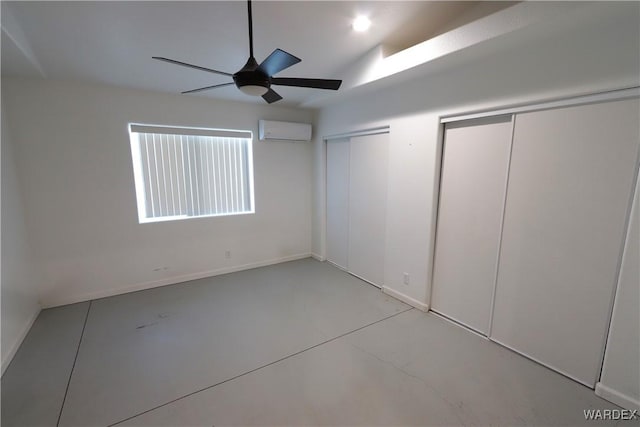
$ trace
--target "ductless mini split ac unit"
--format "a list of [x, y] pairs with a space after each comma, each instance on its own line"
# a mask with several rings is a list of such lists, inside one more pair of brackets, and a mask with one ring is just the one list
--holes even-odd
[[311, 140], [312, 124], [276, 121], [259, 120], [259, 139], [264, 140], [309, 141]]

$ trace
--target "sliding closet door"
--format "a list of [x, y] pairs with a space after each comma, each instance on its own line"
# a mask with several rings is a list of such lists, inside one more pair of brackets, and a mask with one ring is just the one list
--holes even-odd
[[[610, 399], [613, 396], [618, 398], [613, 401], [628, 409], [640, 409], [640, 175], [636, 183], [636, 189], [630, 222], [627, 232], [626, 241], [613, 311], [600, 383], [595, 392]], [[632, 401], [638, 402], [634, 408]]]
[[488, 331], [498, 257], [502, 216], [508, 171], [512, 129], [511, 115], [494, 118], [460, 122], [447, 125], [445, 130], [438, 219], [432, 302], [433, 310], [486, 335]]
[[348, 265], [349, 207], [349, 169], [350, 147], [349, 139], [327, 140], [327, 176], [326, 180], [327, 188], [326, 201], [327, 237], [327, 260], [346, 270]]
[[363, 136], [352, 137], [350, 141], [349, 225], [348, 264], [348, 271], [357, 276], [378, 286], [382, 286], [384, 279], [384, 263], [387, 179], [388, 134], [379, 134]]
[[516, 117], [513, 145], [492, 329], [492, 338], [593, 388], [599, 373], [627, 217], [639, 148], [638, 103], [636, 99], [521, 114]]

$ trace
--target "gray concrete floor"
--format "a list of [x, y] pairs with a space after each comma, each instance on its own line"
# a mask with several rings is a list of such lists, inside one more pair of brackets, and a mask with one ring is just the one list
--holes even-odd
[[2, 379], [2, 426], [89, 426], [338, 425], [600, 425], [584, 419], [584, 409], [613, 409], [617, 407], [597, 397], [591, 390], [434, 315], [422, 313], [386, 295], [375, 288], [327, 264], [307, 259], [43, 311]]

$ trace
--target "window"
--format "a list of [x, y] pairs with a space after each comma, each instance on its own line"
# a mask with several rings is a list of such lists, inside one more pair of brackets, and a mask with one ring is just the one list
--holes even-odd
[[252, 132], [211, 129], [183, 128], [130, 124], [130, 134], [139, 220], [140, 223], [210, 216], [245, 214], [254, 212], [252, 150]]

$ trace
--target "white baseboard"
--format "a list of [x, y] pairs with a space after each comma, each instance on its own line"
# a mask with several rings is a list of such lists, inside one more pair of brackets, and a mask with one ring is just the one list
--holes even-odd
[[320, 255], [319, 255], [315, 253], [311, 253], [311, 257], [317, 260], [317, 261], [324, 262], [325, 260], [325, 258]]
[[175, 284], [204, 278], [276, 264], [311, 257], [312, 253], [303, 253], [279, 258], [262, 261], [240, 265], [193, 273], [151, 281], [134, 284], [122, 287], [75, 295], [66, 296], [58, 298], [45, 298], [42, 302], [43, 308], [48, 308], [81, 302], [103, 298], [127, 293], [137, 291]]
[[425, 312], [429, 311], [429, 306], [426, 304], [393, 289], [383, 286], [382, 289], [383, 293], [387, 294], [418, 309]]
[[634, 398], [630, 396], [628, 396], [602, 384], [601, 382], [598, 382], [595, 387], [595, 394], [617, 405], [629, 410], [640, 410], [640, 400]]
[[3, 375], [19, 348], [22, 343], [33, 325], [39, 314], [41, 310], [40, 308], [35, 311], [24, 325], [22, 329], [19, 334], [11, 345], [9, 350], [3, 358], [1, 362], [1, 374]]

